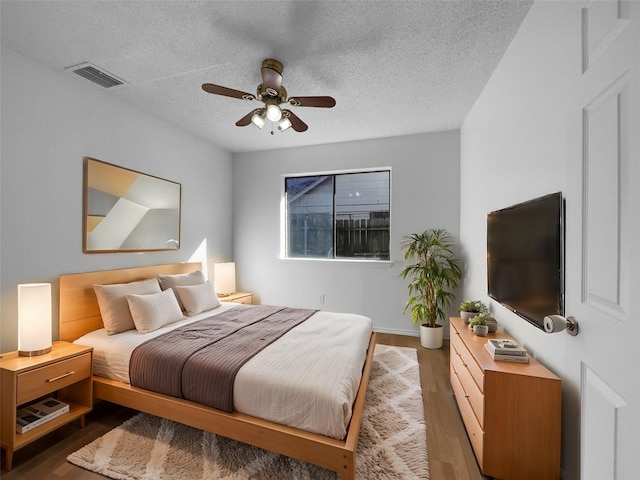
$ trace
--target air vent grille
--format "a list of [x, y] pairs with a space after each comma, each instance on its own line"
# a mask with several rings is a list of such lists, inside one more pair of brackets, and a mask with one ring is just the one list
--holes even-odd
[[127, 82], [99, 67], [90, 63], [84, 63], [64, 69], [74, 73], [92, 82], [105, 88], [109, 88], [121, 85], [128, 83]]

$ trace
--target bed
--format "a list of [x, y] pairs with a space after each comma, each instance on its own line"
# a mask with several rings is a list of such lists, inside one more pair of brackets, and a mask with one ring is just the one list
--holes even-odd
[[[285, 425], [276, 419], [252, 412], [244, 413], [235, 410], [229, 413], [194, 402], [131, 386], [126, 380], [115, 375], [110, 378], [100, 376], [101, 366], [95, 370], [93, 379], [94, 397], [172, 420], [333, 470], [344, 480], [355, 479], [355, 457], [362, 414], [375, 344], [375, 334], [371, 333], [366, 344], [360, 379], [354, 390], [355, 397], [343, 435], [329, 432], [314, 432], [302, 427]], [[81, 337], [104, 327], [93, 285], [127, 283], [156, 277], [159, 274], [169, 275], [189, 273], [200, 269], [200, 263], [184, 263], [64, 275], [60, 276], [60, 340], [76, 341]], [[319, 312], [306, 321], [307, 335], [314, 334], [314, 322], [323, 321], [323, 312]], [[224, 309], [231, 307], [223, 304]], [[242, 377], [240, 369], [238, 378]]]

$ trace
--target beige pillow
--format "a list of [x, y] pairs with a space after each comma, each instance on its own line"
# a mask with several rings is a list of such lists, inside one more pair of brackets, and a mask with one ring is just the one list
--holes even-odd
[[159, 293], [143, 295], [131, 294], [126, 296], [133, 321], [138, 332], [144, 334], [158, 329], [166, 325], [185, 318], [180, 308], [173, 290], [169, 289]]
[[136, 328], [135, 327], [126, 297], [129, 294], [147, 294], [158, 293], [161, 291], [156, 279], [152, 278], [147, 280], [122, 284], [101, 285], [95, 284], [93, 287], [96, 294], [104, 326], [108, 334], [111, 335]]
[[[199, 270], [184, 274], [175, 274], [171, 275], [163, 274], [158, 274], [161, 289], [164, 290], [178, 286], [205, 284], [206, 279], [202, 271]], [[183, 311], [185, 308], [177, 292], [174, 291], [178, 299], [178, 303]]]
[[193, 315], [216, 308], [220, 306], [220, 302], [215, 292], [215, 290], [211, 282], [207, 281], [206, 283], [200, 285], [186, 286], [178, 286], [174, 287], [185, 308], [187, 315]]

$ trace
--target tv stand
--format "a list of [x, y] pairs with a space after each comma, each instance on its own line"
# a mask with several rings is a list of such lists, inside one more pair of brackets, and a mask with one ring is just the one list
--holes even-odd
[[451, 317], [450, 322], [450, 377], [456, 401], [480, 468], [484, 475], [503, 480], [558, 480], [560, 475], [561, 429], [561, 380], [531, 357], [528, 365], [493, 360], [483, 345], [491, 338], [507, 338], [518, 342], [503, 332], [482, 337], [476, 336], [460, 318]]

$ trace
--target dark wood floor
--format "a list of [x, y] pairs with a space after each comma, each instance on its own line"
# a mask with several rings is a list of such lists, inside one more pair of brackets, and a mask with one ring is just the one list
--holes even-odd
[[[417, 337], [379, 334], [378, 343], [417, 348], [426, 421], [430, 480], [483, 480], [469, 442], [453, 397], [449, 377], [449, 344], [438, 350], [428, 350], [421, 347]], [[93, 480], [106, 478], [72, 465], [66, 461], [67, 455], [98, 438], [136, 413], [132, 410], [101, 401], [87, 417], [86, 427], [82, 430], [76, 422], [65, 426], [14, 453], [12, 472], [1, 471], [0, 476], [1, 480], [36, 479], [68, 479]]]

